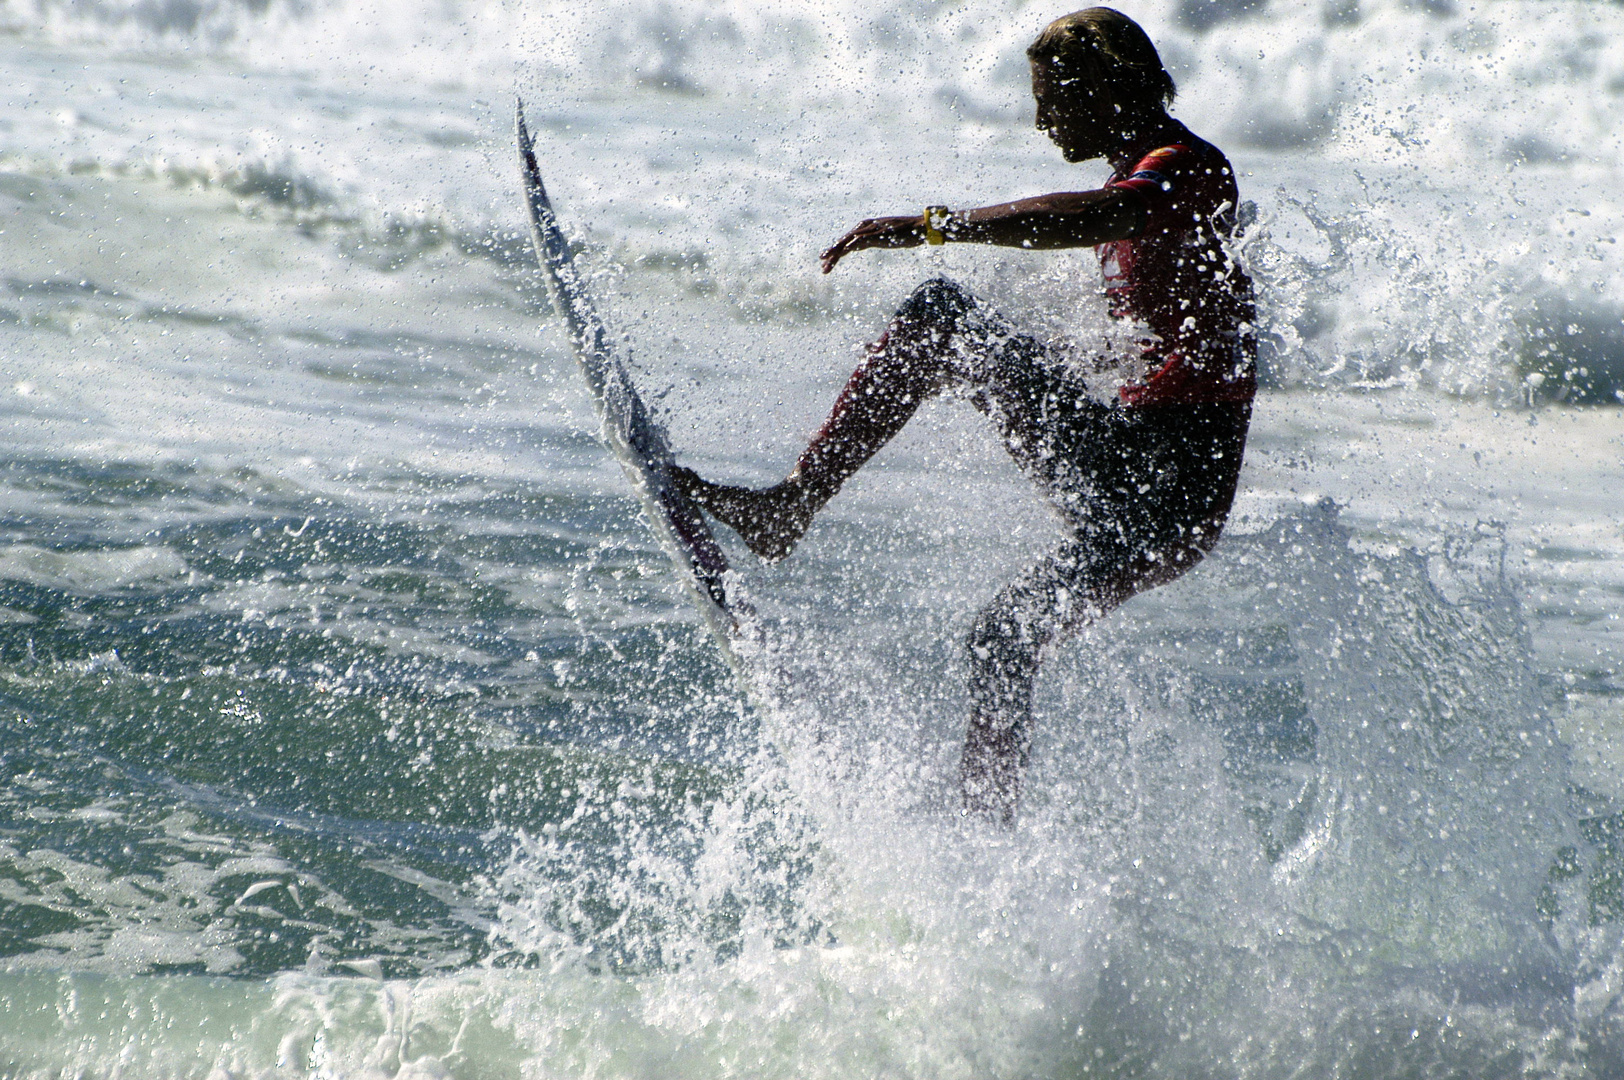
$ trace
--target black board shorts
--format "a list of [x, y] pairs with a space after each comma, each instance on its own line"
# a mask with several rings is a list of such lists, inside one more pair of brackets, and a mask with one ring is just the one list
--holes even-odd
[[1015, 332], [1003, 318], [952, 282], [939, 279], [922, 285], [907, 302], [924, 306], [931, 325], [947, 339], [938, 342], [943, 388], [962, 393], [994, 422], [1012, 456], [1061, 512], [1083, 550], [1074, 553], [1098, 572], [1176, 548], [1209, 550], [1225, 520], [1235, 495], [1251, 409], [1249, 401], [1129, 407], [1099, 400], [1057, 349], [1031, 336]]

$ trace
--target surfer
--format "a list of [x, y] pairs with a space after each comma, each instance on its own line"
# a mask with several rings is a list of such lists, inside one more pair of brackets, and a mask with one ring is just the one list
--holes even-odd
[[762, 491], [717, 484], [679, 467], [675, 478], [700, 506], [737, 532], [754, 553], [771, 561], [787, 555], [842, 484], [903, 427], [924, 400], [948, 390], [962, 394], [993, 421], [1014, 459], [1060, 510], [1072, 538], [1000, 591], [975, 621], [967, 642], [972, 709], [959, 771], [965, 809], [1012, 822], [1030, 749], [1032, 697], [1041, 652], [1059, 638], [1099, 618], [1137, 593], [1171, 581], [1196, 564], [1217, 540], [1235, 495], [1255, 384], [1252, 283], [1223, 247], [1233, 229], [1238, 188], [1225, 155], [1166, 113], [1176, 88], [1140, 26], [1114, 9], [1095, 7], [1055, 20], [1028, 49], [1038, 127], [1072, 163], [1104, 158], [1114, 171], [1098, 190], [1056, 193], [975, 209], [927, 208], [923, 214], [866, 219], [822, 253], [825, 274], [857, 250], [964, 242], [1040, 249], [1096, 247], [1111, 313], [1136, 327], [1136, 375], [1107, 402], [1095, 396], [1058, 345], [1022, 333], [953, 281], [929, 280], [910, 296], [864, 358], [785, 481]]

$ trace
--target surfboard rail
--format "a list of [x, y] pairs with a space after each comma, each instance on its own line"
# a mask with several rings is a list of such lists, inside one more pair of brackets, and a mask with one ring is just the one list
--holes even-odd
[[667, 438], [643, 402], [586, 289], [541, 178], [532, 137], [521, 100], [516, 107], [516, 135], [533, 242], [550, 300], [563, 321], [600, 420], [600, 435], [620, 463], [644, 507], [646, 517], [732, 666], [745, 673], [736, 648], [744, 621], [754, 614], [725, 587], [728, 561], [699, 510], [671, 478], [673, 459]]

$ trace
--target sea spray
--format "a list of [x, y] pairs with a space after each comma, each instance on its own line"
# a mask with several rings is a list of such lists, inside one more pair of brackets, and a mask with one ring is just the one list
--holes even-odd
[[[877, 747], [916, 744], [889, 712], [784, 732], [781, 752], [743, 754], [736, 796], [651, 828], [646, 812], [607, 792], [577, 812], [600, 836], [563, 840], [569, 828], [518, 845], [504, 882], [515, 897], [502, 932], [556, 978], [629, 979], [637, 994], [603, 1022], [635, 1027], [640, 1046], [668, 1042], [672, 1065], [697, 1050], [714, 1074], [823, 1075], [861, 1067], [905, 1075], [1048, 1074], [1202, 1076], [1220, 1059], [1245, 1077], [1298, 1076], [1305, 1056], [1342, 1075], [1428, 1076], [1470, 1061], [1498, 1076], [1586, 1057], [1574, 1030], [1572, 930], [1586, 915], [1551, 904], [1553, 868], [1578, 841], [1559, 748], [1529, 668], [1524, 628], [1499, 572], [1496, 535], [1473, 535], [1431, 560], [1361, 551], [1324, 502], [1253, 536], [1236, 537], [1129, 626], [1102, 624], [1060, 650], [1040, 705], [1035, 776], [1020, 823], [1011, 833], [957, 816], [932, 769], [901, 770]], [[868, 758], [835, 766], [812, 746], [864, 724], [878, 725]], [[1335, 1031], [1409, 1023], [1402, 1038], [1326, 1043]], [[845, 665], [850, 678], [864, 665], [818, 651], [819, 665]]]

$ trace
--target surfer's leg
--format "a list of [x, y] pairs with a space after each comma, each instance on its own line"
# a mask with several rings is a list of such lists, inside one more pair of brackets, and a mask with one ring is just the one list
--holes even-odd
[[1102, 579], [1097, 559], [1083, 543], [1069, 543], [1011, 583], [978, 615], [968, 640], [971, 711], [959, 773], [965, 809], [1008, 824], [1013, 822], [1031, 742], [1032, 697], [1042, 650], [1060, 635], [1095, 620], [1121, 602]]
[[874, 343], [838, 397], [826, 421], [811, 440], [788, 477], [778, 485], [761, 491], [709, 483], [685, 468], [675, 474], [694, 501], [736, 531], [756, 554], [773, 561], [786, 556], [810, 525], [814, 515], [837, 493], [842, 485], [907, 423], [919, 406], [957, 376], [952, 360], [956, 352], [976, 347], [975, 337], [987, 320], [974, 300], [955, 284], [939, 278], [919, 286], [899, 310], [884, 335]]
[[[1030, 751], [1032, 698], [1042, 650], [1065, 632], [1101, 617], [1124, 599], [1108, 585], [1127, 558], [1120, 543], [1108, 533], [1067, 544], [1009, 585], [978, 615], [968, 640], [971, 710], [960, 767], [961, 794], [967, 811], [1012, 824]], [[1091, 398], [1040, 342], [1022, 336], [1007, 341], [973, 398], [977, 406], [993, 420], [1013, 458], [1071, 520], [1088, 519], [1098, 504], [1087, 462], [1096, 448], [1118, 441], [1120, 414]]]
[[968, 640], [971, 710], [960, 767], [961, 794], [965, 810], [1012, 825], [1030, 752], [1033, 691], [1044, 648], [1104, 616], [1138, 593], [1175, 579], [1201, 559], [1204, 549], [1188, 544], [1129, 555], [1113, 540], [1102, 554], [1097, 543], [1069, 543], [1007, 587], [979, 614]]
[[[1042, 650], [1059, 638], [1107, 614], [1133, 596], [1177, 579], [1197, 564], [1218, 540], [1234, 497], [1250, 411], [1247, 405], [1214, 404], [1163, 409], [1149, 415], [1101, 414], [1080, 419], [1065, 440], [1093, 439], [1092, 448], [1078, 447], [1070, 468], [1044, 472], [1049, 483], [1078, 482], [1077, 490], [1051, 492], [1081, 526], [1079, 537], [1005, 588], [976, 620], [969, 642], [971, 713], [961, 765], [961, 788], [966, 809], [1012, 823], [1029, 754], [1032, 696]], [[1020, 417], [1003, 416], [1007, 431], [1020, 431]], [[1003, 406], [1013, 412], [1019, 403], [1010, 398]]]

